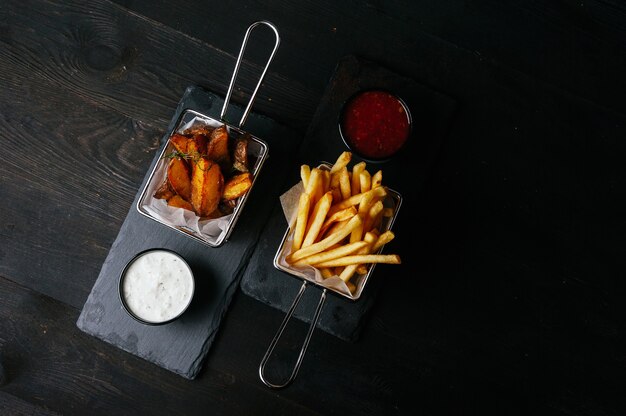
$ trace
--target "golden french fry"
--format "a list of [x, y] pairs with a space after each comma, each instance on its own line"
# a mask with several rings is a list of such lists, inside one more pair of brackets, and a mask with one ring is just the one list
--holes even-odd
[[372, 189], [382, 185], [382, 170], [378, 170], [373, 176], [372, 174], [371, 183], [371, 187]]
[[371, 177], [370, 173], [366, 170], [364, 170], [360, 173], [359, 177], [360, 187], [360, 192], [364, 192], [368, 191], [372, 188], [371, 183]]
[[361, 241], [362, 239], [364, 229], [362, 224], [353, 230], [350, 236], [350, 243], [353, 243], [357, 241]]
[[386, 217], [392, 217], [394, 212], [395, 211], [391, 208], [384, 208], [383, 212], [383, 216]]
[[356, 273], [362, 275], [367, 274], [368, 270], [367, 266], [363, 265], [358, 265], [357, 270], [356, 268]]
[[330, 185], [330, 189], [333, 193], [333, 201], [336, 202], [340, 202], [342, 199], [342, 197], [340, 189], [340, 171], [333, 173], [331, 173]]
[[328, 268], [321, 268], [320, 271], [321, 274], [324, 279], [326, 279], [333, 276], [334, 275], [332, 271]]
[[318, 236], [332, 202], [332, 192], [327, 192], [316, 204], [308, 221], [306, 236], [302, 244], [302, 247], [306, 247], [312, 245], [316, 240]]
[[320, 252], [337, 243], [343, 239], [352, 232], [353, 229], [363, 223], [361, 219], [358, 215], [353, 217], [344, 225], [333, 234], [331, 234], [322, 240], [307, 247], [303, 248], [291, 253], [286, 259], [288, 263], [293, 263], [301, 259]]
[[341, 273], [338, 275], [340, 279], [347, 283], [351, 278], [354, 274], [357, 269], [360, 265], [354, 264], [346, 266], [345, 266]]
[[364, 222], [364, 231], [370, 231], [373, 225], [376, 221], [378, 217], [382, 214], [383, 206], [382, 202], [379, 201], [373, 204], [369, 210], [367, 217]]
[[354, 253], [368, 245], [368, 243], [364, 241], [360, 241], [350, 244], [342, 245], [334, 249], [321, 252], [304, 258], [300, 260], [292, 264], [298, 266], [309, 265], [331, 260], [348, 255]]
[[336, 267], [332, 270], [334, 271], [334, 275], [338, 276], [343, 272], [344, 268], [345, 267]]
[[346, 281], [346, 285], [352, 294], [354, 294], [356, 290], [356, 286], [352, 283], [348, 281], [347, 283]]
[[332, 206], [329, 212], [329, 216], [339, 211], [356, 205], [360, 203], [362, 199], [368, 192], [373, 194], [374, 198], [375, 197], [381, 198], [387, 195], [386, 191], [384, 187], [377, 187], [365, 193], [354, 195], [349, 198], [342, 201]]
[[350, 180], [349, 178], [347, 169], [345, 167], [339, 171], [339, 179], [340, 189], [342, 197], [344, 200], [350, 197], [351, 195], [351, 187]]
[[376, 242], [378, 238], [378, 236], [370, 231], [369, 231], [365, 234], [364, 239], [364, 241], [368, 242], [370, 245]]
[[360, 162], [353, 166], [352, 173], [351, 183], [352, 187], [352, 194], [355, 195], [359, 193], [361, 193], [360, 188], [360, 174], [366, 167], [366, 163], [364, 162]]
[[292, 246], [292, 252], [299, 250], [301, 248], [306, 228], [310, 206], [310, 197], [308, 193], [302, 193], [300, 196], [297, 217]]
[[321, 191], [322, 183], [321, 171], [317, 168], [313, 168], [309, 177], [309, 180], [305, 189], [305, 192], [310, 196], [311, 200], [311, 207], [318, 201], [322, 194], [322, 189]]
[[376, 198], [373, 192], [368, 192], [364, 194], [364, 195], [360, 202], [359, 201], [358, 213], [362, 218], [366, 218], [367, 215], [372, 205], [375, 201], [374, 201]]
[[302, 165], [300, 169], [300, 174], [303, 185], [305, 190], [307, 189], [307, 185], [310, 177], [311, 171], [309, 166], [307, 165]]
[[337, 212], [332, 215], [327, 217], [318, 235], [319, 236], [323, 236], [329, 228], [329, 227], [335, 223], [343, 221], [348, 220], [352, 217], [358, 213], [354, 207], [349, 207], [349, 208]]
[[330, 171], [332, 173], [336, 172], [347, 166], [350, 161], [351, 161], [352, 153], [347, 151], [345, 151], [340, 155], [335, 163], [332, 167]]
[[372, 248], [371, 252], [376, 252], [383, 246], [394, 239], [395, 237], [394, 233], [392, 231], [388, 230], [378, 236], [378, 237]]
[[324, 234], [323, 233], [324, 238], [336, 233], [342, 227], [349, 222], [349, 218], [345, 220], [339, 221], [334, 223], [326, 230]]
[[321, 172], [322, 176], [322, 193], [327, 193], [330, 189], [330, 172], [326, 170], [322, 170]]
[[399, 256], [394, 254], [387, 255], [377, 254], [369, 254], [365, 255], [351, 255], [320, 263], [313, 265], [316, 267], [332, 267], [347, 266], [355, 264], [384, 263], [387, 264], [401, 264], [401, 260]]
[[[363, 241], [367, 244], [356, 253], [359, 254], [369, 254], [371, 251], [371, 247], [373, 243], [378, 239], [373, 233], [369, 232], [364, 235]], [[339, 276], [344, 282], [348, 282], [358, 268], [363, 265], [355, 264], [346, 266], [342, 272]]]

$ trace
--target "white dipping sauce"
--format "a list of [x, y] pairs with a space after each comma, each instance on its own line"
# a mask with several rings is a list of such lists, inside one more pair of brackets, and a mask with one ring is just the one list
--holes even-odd
[[194, 289], [194, 282], [192, 272], [188, 265], [179, 257], [171, 252], [161, 250], [147, 251], [135, 259], [128, 267], [123, 278], [122, 289], [123, 295], [127, 308], [137, 317], [147, 322], [154, 323], [164, 322], [173, 319], [183, 312], [191, 301]]

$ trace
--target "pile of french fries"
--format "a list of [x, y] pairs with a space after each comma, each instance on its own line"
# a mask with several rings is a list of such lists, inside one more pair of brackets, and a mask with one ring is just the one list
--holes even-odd
[[289, 264], [295, 266], [309, 265], [319, 269], [324, 278], [337, 276], [344, 281], [353, 294], [357, 288], [351, 280], [355, 274], [366, 274], [369, 266], [374, 263], [401, 264], [400, 256], [394, 254], [390, 255], [373, 254], [394, 238], [394, 234], [389, 230], [382, 233], [379, 230], [383, 217], [393, 216], [393, 209], [384, 207], [383, 202], [388, 193], [382, 185], [382, 170], [372, 175], [367, 171], [365, 162], [356, 163], [351, 170], [347, 169], [353, 155], [349, 152], [343, 152], [329, 170], [302, 165], [300, 172], [304, 190], [299, 199], [296, 222], [294, 228], [291, 252], [285, 259]]

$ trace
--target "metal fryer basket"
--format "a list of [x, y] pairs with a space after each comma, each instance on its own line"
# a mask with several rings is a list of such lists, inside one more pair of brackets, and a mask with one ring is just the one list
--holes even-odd
[[[208, 235], [181, 223], [170, 222], [163, 219], [149, 207], [154, 191], [161, 183], [167, 165], [162, 157], [173, 149], [172, 143], [166, 143], [142, 191], [136, 207], [141, 214], [211, 247], [218, 247], [226, 241], [232, 232], [250, 194], [268, 154], [268, 146], [264, 141], [246, 132], [242, 128], [250, 112], [258, 91], [280, 43], [280, 38], [277, 28], [271, 23], [267, 21], [256, 21], [249, 26], [244, 37], [220, 115], [220, 120], [191, 109], [186, 109], [181, 115], [174, 130], [168, 133], [168, 137], [180, 130], [191, 121], [215, 127], [223, 125], [227, 126], [229, 136], [236, 138], [245, 134], [249, 137], [248, 153], [256, 159], [251, 169], [253, 177], [252, 186], [244, 196], [240, 197], [229, 219], [220, 225], [220, 232]], [[234, 86], [249, 37], [253, 29], [262, 25], [267, 26], [275, 33], [275, 44], [256, 86], [237, 126], [232, 125], [223, 119], [227, 111]]]
[[[271, 342], [259, 366], [259, 377], [266, 386], [276, 389], [287, 387], [295, 379], [301, 365], [313, 332], [316, 326], [325, 302], [328, 290], [335, 295], [355, 302], [360, 298], [367, 283], [375, 268], [375, 264], [370, 265], [368, 272], [363, 276], [359, 277], [356, 284], [357, 289], [354, 295], [343, 292], [332, 287], [326, 286], [322, 282], [314, 280], [301, 269], [290, 267], [279, 260], [285, 253], [287, 243], [292, 230], [288, 228], [275, 255], [273, 265], [279, 270], [303, 282], [277, 332]], [[292, 372], [286, 381], [280, 384], [275, 384], [267, 380], [265, 373], [265, 367], [274, 349], [308, 286], [313, 285], [321, 288], [321, 295], [299, 354]], [[402, 196], [396, 191], [386, 188], [388, 194], [385, 200], [385, 205], [393, 207], [393, 215], [381, 224], [381, 231], [386, 231], [392, 228], [402, 203]], [[331, 166], [329, 163], [323, 163], [318, 167], [329, 170]], [[383, 250], [384, 246], [378, 250], [378, 254]]]

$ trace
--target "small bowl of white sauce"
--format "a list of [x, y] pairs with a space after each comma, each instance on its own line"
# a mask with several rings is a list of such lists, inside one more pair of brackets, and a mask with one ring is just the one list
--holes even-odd
[[195, 284], [192, 270], [184, 259], [175, 252], [165, 249], [150, 249], [137, 254], [125, 267], [120, 275], [119, 286], [119, 294], [121, 303], [128, 314], [139, 322], [150, 325], [159, 325], [171, 322], [183, 314], [191, 302], [195, 288]]

